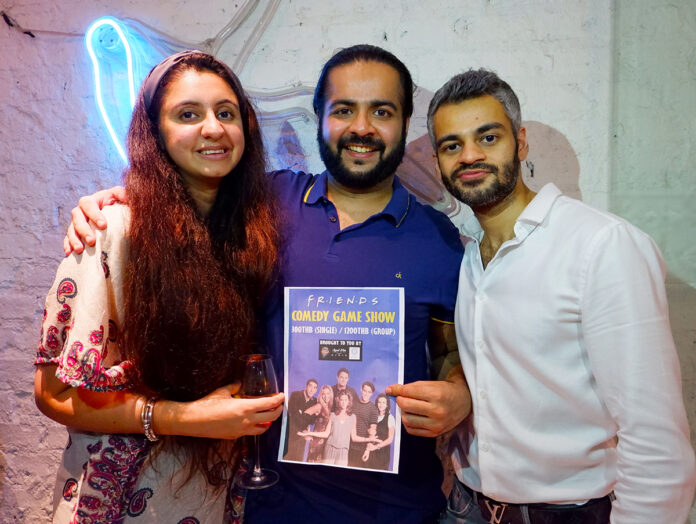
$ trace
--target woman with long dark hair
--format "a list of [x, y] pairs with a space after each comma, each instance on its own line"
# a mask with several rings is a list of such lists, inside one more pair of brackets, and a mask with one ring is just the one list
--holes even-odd
[[376, 428], [376, 432], [377, 442], [367, 444], [366, 448], [366, 452], [363, 458], [367, 463], [367, 467], [377, 469], [388, 470], [391, 457], [391, 445], [394, 439], [395, 429], [395, 418], [390, 412], [390, 403], [389, 398], [386, 394], [382, 393], [376, 397], [375, 402], [378, 413], [378, 420]]
[[47, 300], [40, 344], [36, 355], [35, 397], [41, 412], [68, 427], [69, 438], [56, 484], [54, 522], [110, 522], [134, 519], [145, 522], [222, 522], [226, 487], [234, 474], [240, 455], [240, 436], [262, 433], [282, 411], [283, 394], [261, 399], [235, 399], [239, 356], [255, 351], [257, 316], [260, 304], [274, 277], [277, 255], [276, 220], [267, 196], [263, 145], [255, 113], [235, 75], [213, 56], [190, 50], [168, 58], [153, 69], [140, 90], [128, 134], [129, 165], [125, 177], [130, 205], [107, 208], [109, 229], [99, 233], [96, 246], [62, 261]]

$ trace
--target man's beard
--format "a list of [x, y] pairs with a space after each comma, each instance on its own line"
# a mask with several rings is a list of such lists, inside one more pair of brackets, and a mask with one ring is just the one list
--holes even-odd
[[[385, 145], [382, 140], [370, 137], [361, 137], [354, 135], [342, 137], [337, 144], [337, 152], [333, 152], [323, 137], [322, 125], [318, 129], [317, 140], [321, 158], [333, 178], [344, 187], [352, 189], [367, 189], [375, 186], [393, 175], [402, 161], [405, 152], [406, 138], [404, 129], [400, 141], [393, 151], [384, 157]], [[380, 153], [380, 158], [377, 164], [371, 169], [367, 171], [351, 171], [344, 164], [341, 158], [341, 152], [348, 143], [373, 147]]]
[[476, 187], [485, 184], [489, 177], [470, 181], [457, 180], [457, 174], [468, 169], [484, 169], [495, 175], [499, 174], [500, 170], [497, 166], [480, 162], [460, 166], [452, 173], [448, 175], [442, 175], [442, 181], [448, 191], [458, 200], [475, 210], [501, 201], [513, 191], [521, 172], [519, 157], [516, 149], [512, 161], [502, 165], [502, 176], [496, 176], [492, 183], [484, 187]]

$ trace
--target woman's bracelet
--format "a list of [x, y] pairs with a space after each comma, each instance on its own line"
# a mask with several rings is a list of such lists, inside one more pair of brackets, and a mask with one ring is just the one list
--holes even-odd
[[141, 412], [141, 420], [143, 428], [143, 432], [146, 437], [150, 442], [154, 442], [160, 440], [154, 432], [152, 428], [152, 419], [154, 408], [154, 406], [157, 401], [157, 397], [149, 397], [143, 406]]

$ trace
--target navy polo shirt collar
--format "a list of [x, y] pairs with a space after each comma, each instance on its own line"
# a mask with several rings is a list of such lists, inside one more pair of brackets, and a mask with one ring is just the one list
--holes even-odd
[[[391, 199], [383, 211], [374, 216], [386, 215], [390, 216], [393, 220], [395, 227], [399, 227], [408, 213], [411, 203], [411, 196], [401, 183], [396, 175], [393, 184], [393, 193]], [[312, 205], [321, 202], [329, 202], [327, 194], [328, 174], [328, 170], [315, 177], [313, 182], [303, 197], [303, 203], [307, 205]]]

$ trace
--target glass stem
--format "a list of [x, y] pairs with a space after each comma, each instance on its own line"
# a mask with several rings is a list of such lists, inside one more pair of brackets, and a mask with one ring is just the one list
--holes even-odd
[[255, 461], [253, 471], [254, 476], [260, 476], [262, 475], [260, 463], [260, 455], [259, 436], [254, 434], [255, 457]]

